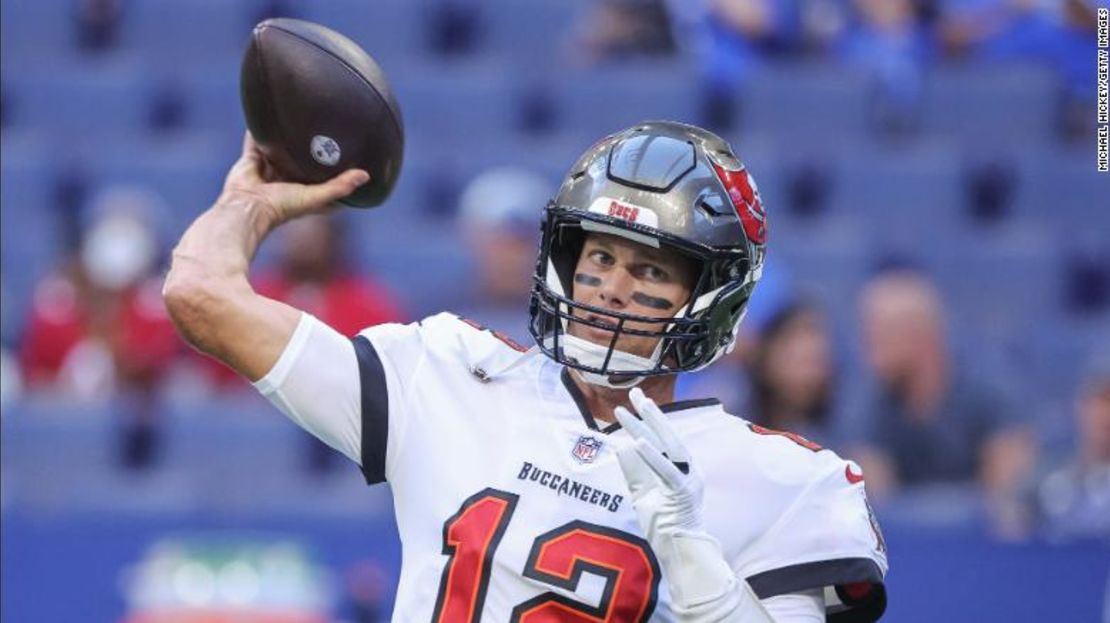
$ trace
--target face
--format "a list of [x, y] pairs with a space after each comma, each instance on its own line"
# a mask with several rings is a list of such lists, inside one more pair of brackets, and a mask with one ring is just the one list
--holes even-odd
[[315, 215], [290, 221], [282, 228], [283, 242], [281, 258], [287, 270], [298, 276], [316, 276], [326, 273], [331, 268], [338, 253], [338, 244], [332, 228], [334, 226], [326, 215]]
[[[640, 244], [618, 236], [590, 233], [586, 239], [574, 273], [573, 298], [576, 302], [627, 314], [661, 318], [673, 317], [688, 301], [697, 275], [696, 263], [678, 254]], [[616, 344], [617, 350], [643, 357], [651, 357], [659, 338], [646, 336], [622, 335]], [[613, 336], [613, 330], [570, 322], [568, 332], [572, 335], [607, 347]], [[627, 322], [624, 328], [659, 331], [663, 324]], [[612, 324], [612, 319], [581, 310], [574, 310], [575, 316]]]
[[907, 376], [913, 374], [922, 359], [940, 348], [943, 337], [938, 300], [922, 283], [893, 279], [873, 284], [864, 293], [861, 306], [862, 330], [868, 362], [878, 378], [891, 385], [905, 382]]
[[877, 376], [885, 381], [895, 381], [902, 375], [914, 358], [914, 340], [908, 339], [913, 330], [896, 310], [879, 307], [874, 307], [864, 311], [863, 335], [865, 342], [867, 359]]
[[797, 402], [798, 408], [805, 408], [820, 398], [831, 377], [830, 345], [822, 318], [817, 312], [806, 311], [789, 320], [772, 343], [768, 345], [766, 368], [768, 380], [785, 400]]
[[535, 242], [532, 237], [502, 230], [473, 232], [471, 240], [478, 262], [484, 293], [490, 299], [499, 303], [518, 303], [523, 293], [527, 293], [530, 288], [535, 255]]

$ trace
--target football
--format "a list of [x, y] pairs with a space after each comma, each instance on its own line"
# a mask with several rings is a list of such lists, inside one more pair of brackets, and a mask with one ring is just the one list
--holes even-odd
[[276, 174], [283, 180], [304, 183], [320, 183], [352, 167], [369, 172], [371, 180], [342, 202], [355, 207], [375, 207], [387, 199], [398, 177], [403, 157], [404, 133], [399, 106], [381, 68], [362, 48], [348, 38], [319, 24], [290, 18], [276, 18], [263, 21], [254, 28], [242, 62], [240, 91], [246, 124]]

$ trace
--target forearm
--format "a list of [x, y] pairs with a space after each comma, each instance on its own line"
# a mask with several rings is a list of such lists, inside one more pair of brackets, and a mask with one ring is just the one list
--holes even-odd
[[273, 211], [263, 201], [247, 196], [223, 196], [208, 210], [199, 216], [187, 230], [174, 250], [171, 268], [167, 281], [167, 287], [181, 280], [197, 279], [212, 280], [222, 283], [246, 280], [250, 263], [262, 241], [278, 224]]
[[247, 278], [250, 264], [260, 244], [279, 222], [272, 212], [262, 201], [254, 201], [248, 196], [225, 196], [197, 219], [187, 230], [173, 253], [171, 266], [164, 288], [167, 309], [183, 337], [196, 348], [223, 361], [245, 376], [253, 379], [261, 377], [277, 359], [295, 328], [300, 313], [285, 305], [259, 296], [252, 289]]

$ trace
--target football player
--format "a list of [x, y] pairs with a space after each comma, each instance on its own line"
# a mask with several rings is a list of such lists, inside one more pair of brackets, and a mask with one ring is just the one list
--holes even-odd
[[449, 622], [552, 621], [876, 621], [885, 607], [886, 548], [866, 500], [858, 466], [796, 435], [764, 429], [725, 412], [716, 400], [673, 402], [676, 374], [705, 367], [730, 350], [763, 264], [767, 228], [757, 186], [726, 142], [701, 128], [670, 122], [651, 122], [605, 137], [580, 158], [545, 211], [530, 307], [533, 348], [526, 349], [498, 333], [444, 312], [410, 325], [379, 324], [349, 340], [311, 316], [255, 293], [247, 280], [248, 265], [263, 237], [286, 220], [324, 209], [368, 180], [363, 171], [349, 171], [319, 186], [303, 186], [267, 179], [265, 164], [249, 136], [220, 197], [183, 235], [165, 285], [166, 302], [183, 335], [196, 347], [230, 364], [294, 421], [359, 464], [368, 483], [390, 481], [404, 553], [393, 620]]

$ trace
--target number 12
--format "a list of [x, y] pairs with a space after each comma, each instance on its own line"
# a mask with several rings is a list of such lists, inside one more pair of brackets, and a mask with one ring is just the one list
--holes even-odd
[[[573, 521], [537, 537], [534, 542], [523, 573], [527, 577], [571, 591], [575, 590], [583, 572], [588, 571], [607, 579], [600, 603], [596, 608], [550, 591], [521, 603], [512, 610], [511, 622], [516, 623], [647, 621], [655, 608], [660, 580], [659, 565], [647, 542], [640, 537], [618, 530], [581, 521]], [[436, 623], [479, 623], [490, 579], [493, 557], [520, 498], [516, 494], [488, 488], [465, 500], [458, 512], [445, 522], [443, 530], [443, 553], [449, 557], [442, 575], [432, 621]]]

